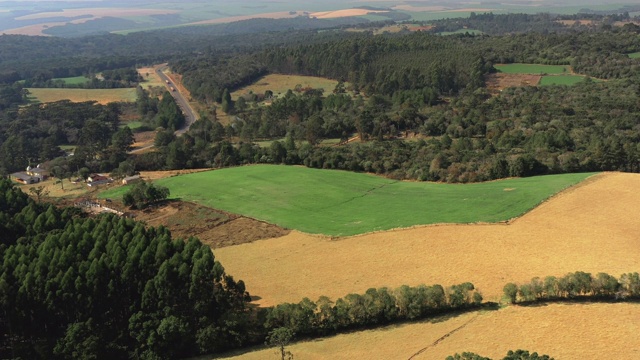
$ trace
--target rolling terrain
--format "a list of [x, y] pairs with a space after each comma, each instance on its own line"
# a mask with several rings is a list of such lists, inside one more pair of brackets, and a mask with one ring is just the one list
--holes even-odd
[[265, 306], [286, 302], [297, 302], [306, 296], [314, 300], [323, 295], [335, 299], [350, 293], [362, 293], [372, 287], [397, 287], [404, 284], [412, 286], [420, 284], [450, 284], [468, 281], [473, 283], [488, 301], [499, 301], [505, 283], [529, 281], [534, 276], [560, 275], [579, 270], [592, 273], [605, 272], [617, 276], [625, 272], [636, 271], [640, 260], [637, 235], [640, 231], [637, 215], [640, 202], [640, 174], [606, 173], [594, 177], [581, 184], [562, 193], [518, 219], [508, 224], [440, 225], [374, 233], [335, 240], [322, 236], [305, 234], [295, 231], [284, 237], [217, 249], [216, 256], [230, 273], [244, 280], [251, 294], [260, 297], [258, 304]]
[[[636, 319], [640, 316], [640, 304], [606, 304], [552, 304], [530, 307], [508, 307], [496, 311], [474, 312], [448, 317], [437, 318], [417, 323], [397, 325], [377, 329], [338, 335], [323, 339], [299, 342], [286, 347], [298, 359], [406, 359], [443, 360], [448, 356], [456, 353], [471, 352], [494, 359], [502, 359], [509, 349], [526, 349], [551, 356], [559, 360], [606, 359], [626, 359], [640, 353], [640, 343], [636, 337], [640, 327]], [[274, 349], [264, 349], [237, 355], [230, 355], [216, 358], [229, 360], [278, 359]], [[212, 359], [204, 356], [198, 360]]]

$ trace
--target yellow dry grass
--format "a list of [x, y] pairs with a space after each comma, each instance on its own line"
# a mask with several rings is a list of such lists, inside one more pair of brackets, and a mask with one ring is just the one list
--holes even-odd
[[137, 70], [140, 75], [145, 80], [140, 84], [147, 90], [153, 87], [160, 87], [164, 88], [165, 84], [159, 76], [157, 75], [156, 70], [157, 66], [150, 67], [145, 67], [137, 69]]
[[361, 16], [373, 13], [382, 13], [389, 12], [386, 10], [380, 10], [358, 9], [343, 9], [343, 10], [316, 12], [309, 14], [309, 16], [314, 17], [320, 19], [324, 19], [346, 17], [357, 16]]
[[206, 20], [185, 24], [188, 25], [214, 24], [228, 23], [252, 19], [261, 18], [277, 19], [288, 18], [292, 18], [308, 14], [307, 12], [299, 11], [281, 11], [283, 12], [259, 13], [261, 14], [245, 15], [228, 17]]
[[251, 92], [255, 94], [263, 94], [267, 90], [271, 90], [274, 95], [284, 95], [289, 89], [293, 90], [297, 85], [301, 85], [302, 88], [323, 88], [326, 95], [330, 94], [338, 83], [338, 81], [321, 77], [305, 76], [292, 75], [270, 74], [261, 78], [251, 85], [241, 88], [231, 94], [232, 98], [234, 100], [243, 95], [248, 94]]
[[[505, 356], [508, 350], [525, 349], [565, 360], [602, 359], [631, 359], [640, 354], [640, 341], [637, 336], [640, 331], [640, 304], [615, 304], [552, 304], [535, 307], [509, 307], [496, 311], [463, 314], [452, 318], [404, 325], [390, 326], [384, 328], [340, 335], [328, 338], [296, 343], [286, 348], [298, 359], [312, 360], [329, 359], [407, 359], [421, 350], [426, 349], [412, 359], [444, 359], [449, 355], [469, 351], [498, 360]], [[279, 359], [272, 348], [234, 356], [227, 356], [222, 359]], [[451, 334], [434, 345], [436, 341], [450, 333]]]
[[147, 181], [153, 181], [164, 178], [173, 176], [193, 173], [198, 172], [212, 170], [209, 168], [202, 169], [190, 169], [178, 170], [156, 171], [141, 171], [140, 176]]
[[68, 24], [79, 24], [84, 23], [88, 21], [98, 19], [95, 17], [91, 17], [89, 18], [75, 19], [75, 20], [63, 22], [49, 22], [38, 24], [31, 25], [17, 28], [2, 30], [3, 34], [19, 35], [42, 36], [52, 36], [42, 32], [47, 29], [58, 26], [64, 26]]
[[32, 195], [29, 191], [29, 189], [44, 186], [48, 194], [42, 198], [45, 199], [74, 198], [78, 197], [85, 196], [93, 191], [95, 189], [90, 189], [84, 182], [79, 182], [75, 184], [65, 179], [63, 184], [64, 190], [56, 178], [49, 178], [48, 180], [39, 183], [26, 185], [17, 185], [25, 194]]
[[29, 20], [44, 19], [54, 17], [74, 17], [87, 15], [91, 15], [95, 17], [113, 16], [114, 17], [143, 16], [173, 14], [178, 12], [178, 10], [158, 9], [146, 9], [124, 8], [80, 8], [78, 9], [64, 9], [60, 11], [47, 12], [43, 12], [21, 16], [16, 18], [16, 20]]
[[53, 102], [63, 100], [69, 100], [73, 102], [96, 101], [101, 104], [106, 104], [112, 102], [133, 102], [136, 98], [136, 88], [108, 89], [67, 89], [45, 88], [29, 88], [28, 90], [32, 97], [43, 103]]
[[259, 304], [268, 306], [284, 302], [299, 302], [304, 296], [315, 300], [323, 294], [334, 299], [350, 293], [364, 293], [368, 288], [385, 286], [394, 288], [404, 284], [414, 286], [422, 283], [447, 285], [469, 281], [481, 290], [486, 300], [499, 300], [506, 282], [528, 282], [534, 276], [560, 275], [579, 270], [595, 273], [604, 272], [617, 276], [625, 272], [638, 271], [640, 256], [638, 245], [640, 230], [640, 174], [606, 173], [594, 177], [582, 184], [563, 193], [509, 224], [465, 225], [439, 225], [376, 233], [334, 240], [325, 237], [313, 236], [294, 231], [284, 237], [218, 249], [214, 252], [230, 274], [245, 281], [249, 292], [260, 297]]
[[401, 10], [413, 12], [425, 12], [430, 11], [432, 12], [443, 11], [447, 10], [447, 8], [443, 6], [418, 6], [403, 4], [401, 5], [396, 5], [392, 7], [395, 10]]

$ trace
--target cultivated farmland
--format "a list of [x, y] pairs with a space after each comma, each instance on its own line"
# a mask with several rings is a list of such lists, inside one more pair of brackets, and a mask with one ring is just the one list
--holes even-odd
[[[248, 291], [260, 297], [260, 305], [272, 305], [284, 302], [299, 302], [304, 296], [314, 300], [323, 295], [336, 299], [350, 293], [363, 293], [370, 287], [397, 287], [404, 284], [414, 286], [423, 283], [451, 284], [470, 281], [483, 292], [486, 300], [500, 301], [504, 284], [508, 282], [527, 282], [535, 276], [560, 275], [579, 270], [593, 273], [604, 272], [617, 275], [638, 270], [640, 254], [637, 249], [640, 226], [637, 215], [640, 211], [640, 174], [607, 173], [591, 178], [582, 184], [562, 193], [518, 219], [508, 224], [442, 225], [376, 233], [333, 240], [329, 238], [304, 234], [295, 231], [284, 237], [218, 249], [216, 255], [230, 273], [246, 282]], [[420, 202], [419, 197], [406, 201], [407, 207]], [[443, 212], [449, 211], [441, 204], [438, 209]]]
[[134, 102], [136, 98], [136, 89], [132, 88], [116, 89], [69, 89], [47, 88], [27, 88], [32, 99], [42, 103], [46, 103], [64, 100], [69, 100], [73, 102], [96, 101], [101, 104], [106, 104], [112, 102]]
[[[570, 360], [587, 359], [628, 359], [629, 355], [640, 352], [640, 343], [637, 337], [640, 327], [637, 320], [640, 316], [640, 304], [550, 304], [538, 307], [509, 307], [496, 311], [476, 312], [434, 319], [412, 324], [395, 325], [373, 330], [349, 333], [317, 340], [299, 342], [286, 347], [298, 359], [408, 359], [420, 351], [425, 350], [411, 359], [443, 360], [449, 355], [466, 351], [473, 352], [495, 359], [502, 359], [508, 350], [525, 349], [552, 356], [556, 359]], [[276, 359], [275, 349], [264, 349], [235, 356], [217, 357], [221, 359], [251, 360], [256, 359]], [[204, 360], [212, 357], [199, 357]]]
[[397, 181], [366, 174], [299, 167], [262, 165], [226, 169], [192, 174], [159, 180], [158, 184], [170, 188], [172, 196], [230, 212], [244, 215], [285, 227], [310, 233], [341, 236], [427, 224], [444, 223], [464, 223], [505, 221], [518, 216], [529, 210], [551, 195], [586, 178], [591, 174], [569, 174], [505, 180], [492, 182], [471, 184], [441, 184]]

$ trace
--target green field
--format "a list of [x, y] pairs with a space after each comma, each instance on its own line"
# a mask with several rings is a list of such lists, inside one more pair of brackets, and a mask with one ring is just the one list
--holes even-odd
[[504, 64], [494, 65], [495, 68], [501, 72], [505, 73], [514, 74], [559, 74], [568, 73], [570, 70], [568, 65], [549, 65], [531, 64], [515, 63], [513, 64]]
[[[162, 179], [155, 182], [170, 189], [172, 197], [247, 216], [285, 227], [305, 232], [341, 236], [426, 224], [443, 223], [497, 222], [514, 218], [526, 212], [554, 193], [581, 181], [592, 174], [577, 174], [555, 175], [470, 184], [443, 184], [420, 182], [402, 182], [367, 174], [289, 166], [257, 165], [202, 172]], [[124, 193], [121, 187], [102, 193], [101, 197], [116, 198]]]
[[538, 85], [542, 86], [549, 85], [574, 85], [581, 82], [585, 80], [585, 76], [571, 75], [557, 75], [555, 76], [543, 76], [540, 81]]
[[60, 80], [64, 82], [68, 85], [79, 85], [90, 81], [92, 80], [84, 76], [77, 76], [77, 77], [57, 78], [51, 79], [54, 80]]
[[629, 58], [635, 59], [640, 58], [640, 52], [637, 52], [633, 53], [627, 54]]

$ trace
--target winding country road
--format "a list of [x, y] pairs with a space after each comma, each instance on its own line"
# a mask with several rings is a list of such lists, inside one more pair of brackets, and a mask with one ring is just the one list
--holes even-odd
[[[176, 102], [183, 112], [185, 117], [185, 123], [183, 127], [175, 131], [176, 135], [179, 136], [185, 133], [196, 120], [196, 115], [194, 111], [189, 104], [187, 100], [174, 83], [174, 82], [162, 71], [168, 67], [166, 65], [156, 68], [155, 71], [156, 73], [165, 84], [170, 93], [174, 98]], [[172, 86], [176, 91], [170, 91]]]

